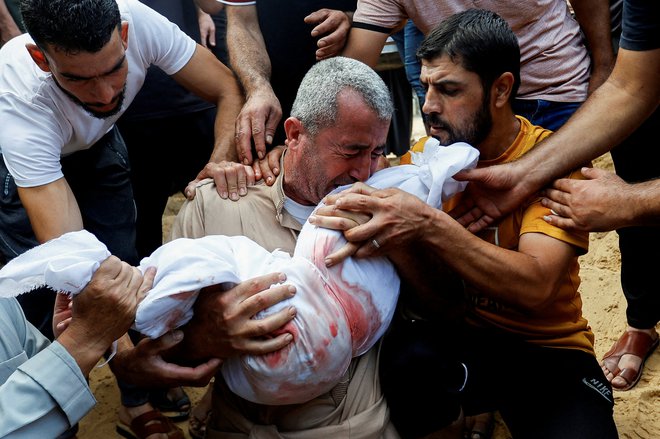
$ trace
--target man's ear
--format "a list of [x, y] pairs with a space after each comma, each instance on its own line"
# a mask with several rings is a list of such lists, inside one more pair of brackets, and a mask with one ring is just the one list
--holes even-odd
[[31, 57], [38, 67], [45, 72], [49, 72], [51, 71], [47, 60], [43, 52], [36, 44], [28, 43], [26, 47]]
[[501, 107], [507, 104], [511, 93], [514, 82], [514, 77], [512, 73], [508, 72], [504, 72], [494, 81], [492, 89], [493, 91], [492, 101], [497, 107]]
[[303, 129], [302, 124], [300, 120], [294, 117], [290, 117], [285, 120], [284, 124], [284, 128], [286, 136], [286, 144], [289, 149], [294, 149], [298, 146]]
[[121, 30], [120, 32], [123, 43], [124, 49], [127, 49], [128, 45], [128, 32], [129, 26], [128, 22], [124, 21], [122, 22], [121, 23]]

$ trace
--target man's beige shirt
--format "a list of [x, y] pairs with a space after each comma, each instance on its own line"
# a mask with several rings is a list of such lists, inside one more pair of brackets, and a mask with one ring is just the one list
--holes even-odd
[[[327, 437], [366, 439], [371, 438], [395, 439], [399, 437], [389, 420], [389, 411], [380, 387], [378, 375], [379, 342], [373, 348], [363, 355], [354, 359], [341, 382], [329, 392], [303, 404], [279, 406], [259, 405], [238, 397], [229, 390], [220, 374], [216, 378], [213, 400], [212, 417], [207, 430], [207, 439], [223, 438], [278, 439], [315, 439]], [[270, 251], [277, 249], [293, 254], [298, 235], [302, 227], [284, 208], [283, 172], [272, 187], [262, 184], [250, 187], [247, 195], [236, 201], [221, 199], [212, 180], [203, 182], [192, 201], [186, 201], [178, 214], [172, 229], [171, 239], [183, 237], [195, 238], [216, 234], [231, 236], [245, 235]]]

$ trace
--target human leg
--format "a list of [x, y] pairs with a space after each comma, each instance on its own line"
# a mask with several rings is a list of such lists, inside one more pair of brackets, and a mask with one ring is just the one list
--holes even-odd
[[[621, 283], [627, 303], [626, 315], [629, 327], [603, 359], [603, 367], [614, 388], [621, 390], [627, 390], [633, 387], [641, 377], [645, 360], [653, 351], [657, 345], [657, 334], [655, 327], [660, 319], [660, 295], [658, 291], [654, 259], [648, 257], [648, 250], [660, 247], [660, 227], [631, 227], [618, 230], [621, 259]], [[648, 141], [660, 121], [660, 110], [656, 110], [631, 136], [611, 151], [616, 173], [627, 182], [640, 182], [660, 177], [660, 171], [658, 164], [660, 153], [653, 143]]]
[[532, 438], [574, 439], [618, 438], [613, 418], [613, 401], [612, 390], [593, 355], [576, 349], [546, 348], [527, 343], [510, 335], [487, 332], [482, 330], [471, 333], [467, 340], [464, 359], [470, 372], [467, 386], [461, 396], [466, 417], [497, 408], [513, 437]]
[[381, 385], [390, 409], [390, 418], [400, 435], [405, 438], [419, 438], [447, 427], [459, 417], [461, 410], [458, 394], [465, 382], [467, 372], [462, 364], [450, 359], [453, 348], [443, 334], [448, 334], [444, 329], [421, 320], [411, 320], [396, 316], [383, 340], [379, 366]]
[[594, 356], [582, 351], [571, 349], [543, 348], [532, 346], [518, 356], [507, 359], [517, 366], [512, 368], [509, 361], [503, 362], [510, 365], [508, 374], [494, 377], [510, 383], [509, 390], [503, 397], [499, 410], [513, 437], [526, 437], [556, 439], [617, 439], [618, 435], [613, 416], [613, 399], [611, 387], [605, 378]]
[[162, 216], [168, 200], [171, 195], [181, 190], [192, 180], [208, 161], [214, 145], [214, 133], [215, 107], [185, 114], [157, 119], [120, 121], [119, 128], [126, 143], [131, 165], [131, 179], [137, 211], [136, 230], [136, 238], [139, 257], [146, 257], [163, 243]]

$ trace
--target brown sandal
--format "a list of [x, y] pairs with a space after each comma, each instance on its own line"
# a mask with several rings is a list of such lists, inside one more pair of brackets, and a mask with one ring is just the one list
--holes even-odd
[[[631, 389], [637, 384], [641, 377], [645, 362], [657, 347], [659, 343], [659, 336], [654, 337], [644, 332], [638, 331], [626, 331], [605, 355], [602, 360], [601, 364], [615, 376], [622, 377], [628, 384], [621, 387], [612, 386], [615, 390], [625, 391]], [[619, 369], [618, 365], [622, 356], [627, 354], [636, 356], [642, 359], [639, 370], [629, 368]]]
[[185, 439], [183, 431], [176, 426], [172, 421], [157, 410], [152, 410], [134, 418], [131, 422], [130, 427], [121, 422], [116, 425], [116, 432], [127, 439], [144, 439], [154, 434], [162, 433], [167, 434], [168, 439]]

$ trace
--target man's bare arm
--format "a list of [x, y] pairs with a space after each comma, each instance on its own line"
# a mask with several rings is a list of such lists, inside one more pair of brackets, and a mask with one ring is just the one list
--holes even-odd
[[271, 142], [282, 116], [282, 111], [280, 103], [274, 92], [270, 83], [271, 65], [258, 22], [256, 6], [227, 6], [227, 43], [231, 64], [244, 90], [246, 97], [246, 101], [236, 122], [236, 143], [238, 160], [242, 163], [247, 165], [252, 164], [254, 159], [251, 152], [251, 144], [252, 138], [259, 158], [265, 157], [267, 146]]
[[347, 42], [342, 54], [344, 56], [359, 60], [372, 67], [376, 66], [388, 35], [384, 33], [358, 28], [353, 27], [350, 31]]
[[597, 88], [604, 83], [610, 74], [614, 65], [615, 58], [611, 40], [611, 25], [609, 5], [608, 0], [571, 0], [571, 4], [586, 40], [586, 44], [589, 50], [591, 58], [591, 74], [589, 84], [589, 93], [593, 92]]
[[4, 45], [8, 41], [14, 37], [19, 35], [22, 33], [9, 11], [4, 0], [0, 0], [0, 47]]
[[18, 193], [22, 203], [25, 208], [37, 240], [42, 243], [71, 231], [77, 231], [83, 229], [82, 217], [76, 199], [64, 177], [45, 185], [27, 188], [19, 187]]
[[452, 213], [463, 225], [468, 225], [471, 231], [478, 231], [518, 206], [533, 194], [555, 179], [567, 174], [572, 170], [607, 152], [626, 138], [657, 108], [660, 101], [660, 83], [656, 74], [660, 69], [660, 49], [648, 51], [632, 51], [621, 48], [619, 52], [614, 70], [606, 82], [594, 92], [562, 128], [544, 140], [520, 159], [506, 164], [460, 172], [453, 178], [469, 181], [467, 202], [459, 209]]

